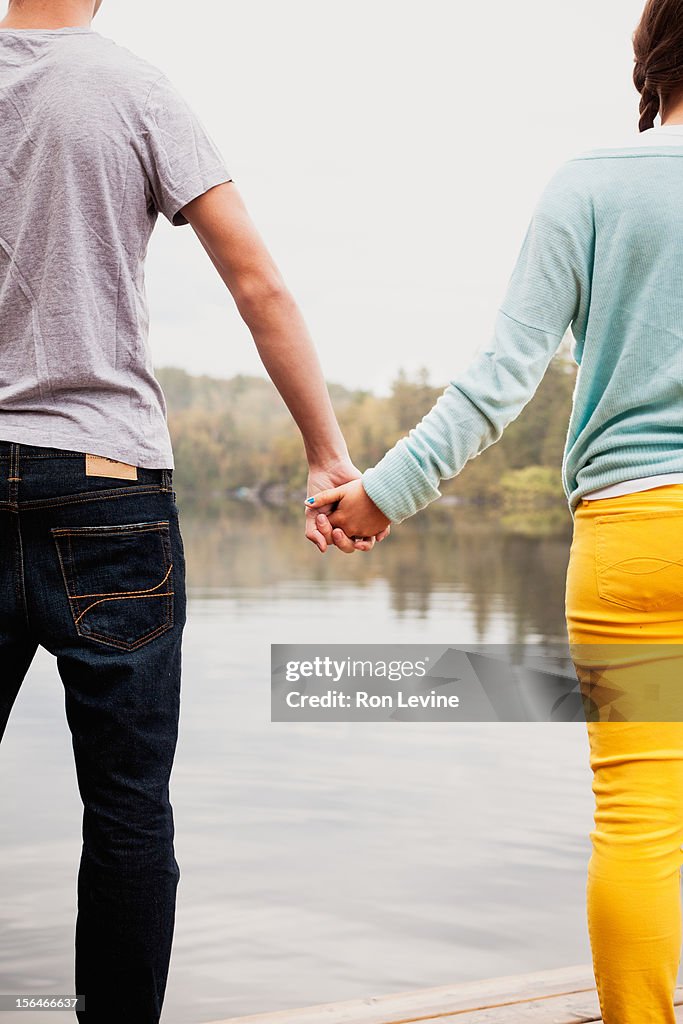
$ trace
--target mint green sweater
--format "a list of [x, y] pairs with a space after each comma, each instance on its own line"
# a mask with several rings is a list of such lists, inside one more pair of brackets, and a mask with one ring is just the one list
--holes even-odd
[[440, 496], [439, 481], [457, 475], [468, 461], [496, 442], [533, 396], [569, 326], [573, 337], [572, 356], [579, 365], [562, 464], [563, 485], [572, 518], [582, 495], [597, 488], [633, 478], [683, 470], [683, 139], [680, 146], [659, 145], [593, 149], [568, 159], [551, 177], [535, 208], [495, 323], [492, 338], [463, 373], [449, 384], [429, 413], [362, 478], [366, 492], [392, 522], [401, 522]]

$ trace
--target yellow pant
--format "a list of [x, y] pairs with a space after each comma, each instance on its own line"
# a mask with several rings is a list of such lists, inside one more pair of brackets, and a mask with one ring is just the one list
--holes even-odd
[[[674, 720], [665, 699], [683, 696], [683, 484], [673, 484], [622, 496], [582, 502], [576, 510], [566, 585], [566, 615], [570, 647], [597, 661], [598, 645], [617, 644], [621, 654], [632, 644], [661, 645], [659, 657], [639, 658], [615, 660], [603, 691], [605, 719], [587, 720], [595, 809], [587, 883], [587, 915], [595, 978], [605, 1024], [675, 1024], [673, 996], [681, 953], [680, 870], [683, 860], [683, 721]], [[667, 707], [667, 721], [638, 720], [637, 710], [644, 691], [655, 698], [647, 707]]]

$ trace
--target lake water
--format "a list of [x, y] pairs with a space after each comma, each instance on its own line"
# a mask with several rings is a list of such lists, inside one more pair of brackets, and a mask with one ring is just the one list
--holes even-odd
[[[166, 1024], [196, 1024], [221, 1018], [591, 961], [585, 917], [585, 875], [594, 810], [585, 723], [270, 723], [270, 644], [280, 642], [425, 642], [457, 644], [565, 641], [564, 586], [571, 532], [544, 540], [512, 535], [481, 514], [460, 512], [440, 518], [430, 511], [400, 528], [370, 555], [319, 554], [289, 519], [232, 506], [224, 517], [202, 520], [180, 513], [187, 558], [189, 606], [185, 637], [181, 729], [172, 787], [181, 873], [175, 942], [163, 1019]], [[76, 874], [80, 849], [80, 811], [61, 686], [52, 657], [40, 649], [20, 694], [1, 749], [0, 991], [72, 993]], [[70, 1014], [26, 1014], [28, 1022], [75, 1020]]]

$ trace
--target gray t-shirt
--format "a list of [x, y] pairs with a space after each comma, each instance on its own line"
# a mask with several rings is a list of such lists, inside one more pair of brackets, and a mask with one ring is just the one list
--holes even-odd
[[92, 29], [72, 27], [54, 30], [0, 30], [0, 439], [97, 454], [145, 468], [175, 468], [163, 392], [154, 374], [148, 340], [148, 313], [144, 280], [144, 258], [159, 211], [175, 225], [188, 223], [178, 210], [209, 188], [231, 179], [221, 155], [195, 114], [160, 70]]

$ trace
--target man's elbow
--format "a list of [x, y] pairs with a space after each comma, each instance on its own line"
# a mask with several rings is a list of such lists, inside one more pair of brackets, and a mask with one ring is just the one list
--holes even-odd
[[288, 289], [279, 273], [261, 273], [243, 276], [232, 288], [232, 293], [241, 316], [249, 326], [256, 326], [281, 312], [294, 301]]

